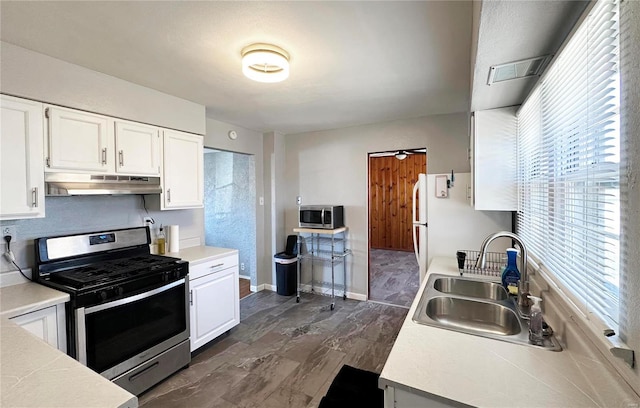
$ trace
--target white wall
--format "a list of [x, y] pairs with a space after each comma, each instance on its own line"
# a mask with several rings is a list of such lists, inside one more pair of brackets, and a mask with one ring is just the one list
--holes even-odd
[[117, 117], [200, 134], [205, 134], [205, 107], [201, 105], [79, 66], [4, 42], [0, 42], [0, 91], [7, 94]]
[[285, 226], [285, 200], [280, 197], [286, 196], [285, 165], [284, 161], [285, 153], [285, 136], [278, 132], [269, 132], [264, 134], [265, 210], [265, 254], [271, 267], [271, 275], [265, 274], [265, 283], [275, 285], [276, 279], [276, 267], [270, 256], [284, 250], [286, 237], [292, 232], [287, 233]]
[[[489, 235], [495, 232], [512, 230], [511, 212], [497, 211], [477, 211], [471, 207], [467, 193], [467, 187], [470, 183], [471, 173], [456, 173], [454, 187], [449, 189], [449, 194], [447, 198], [436, 198], [435, 193], [435, 174], [427, 175], [428, 230], [428, 264], [435, 257], [441, 256], [454, 257], [457, 250], [479, 250], [482, 242]], [[489, 251], [494, 252], [504, 253], [507, 247], [511, 247], [511, 240], [501, 238], [490, 246]], [[445, 174], [450, 177], [450, 173]]]
[[367, 294], [368, 218], [368, 191], [367, 182], [368, 153], [403, 148], [427, 147], [427, 173], [470, 172], [467, 156], [468, 138], [468, 114], [459, 113], [380, 123], [333, 130], [290, 135], [285, 136], [286, 176], [286, 194], [282, 197], [286, 211], [286, 232], [290, 233], [298, 224], [296, 196], [302, 196], [302, 204], [336, 204], [345, 206], [345, 222], [349, 228], [349, 240], [353, 255], [349, 263], [350, 272], [347, 278], [347, 291], [363, 295]]

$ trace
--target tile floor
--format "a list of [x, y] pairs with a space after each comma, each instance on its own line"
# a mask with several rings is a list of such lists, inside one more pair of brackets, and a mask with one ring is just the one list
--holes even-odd
[[413, 301], [419, 288], [419, 267], [414, 252], [410, 252], [378, 249], [370, 249], [370, 256], [369, 299], [382, 302], [405, 307], [409, 307]]
[[380, 373], [407, 312], [404, 308], [361, 301], [336, 299], [336, 309], [330, 312], [331, 298], [304, 292], [298, 305], [293, 297], [280, 296], [273, 292], [262, 291], [241, 300], [241, 323], [228, 334], [206, 346], [194, 356], [190, 365], [139, 397], [140, 405], [145, 408], [166, 407], [221, 407], [230, 408], [249, 407], [308, 408], [317, 407], [339, 369], [345, 364]]

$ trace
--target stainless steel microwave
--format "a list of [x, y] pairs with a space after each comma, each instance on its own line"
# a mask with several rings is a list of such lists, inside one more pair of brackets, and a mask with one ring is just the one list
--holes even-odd
[[344, 206], [318, 205], [304, 205], [299, 207], [299, 226], [306, 228], [331, 229], [339, 228], [344, 226]]

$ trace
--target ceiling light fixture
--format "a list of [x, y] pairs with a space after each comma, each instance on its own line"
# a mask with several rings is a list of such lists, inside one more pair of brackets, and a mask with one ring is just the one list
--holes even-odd
[[242, 71], [245, 76], [255, 81], [269, 83], [280, 82], [288, 78], [289, 74], [289, 54], [281, 48], [273, 45], [261, 43], [257, 43], [248, 46], [242, 49]]
[[408, 154], [404, 151], [398, 151], [395, 155], [395, 156], [398, 160], [402, 160], [406, 159], [407, 155]]

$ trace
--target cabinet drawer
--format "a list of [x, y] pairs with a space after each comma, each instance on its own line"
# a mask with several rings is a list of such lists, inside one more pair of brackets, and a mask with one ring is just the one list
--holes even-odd
[[205, 276], [209, 274], [218, 272], [229, 268], [238, 265], [238, 254], [231, 255], [216, 259], [206, 262], [192, 266], [190, 264], [190, 269], [189, 274], [190, 280], [196, 279], [200, 277]]

